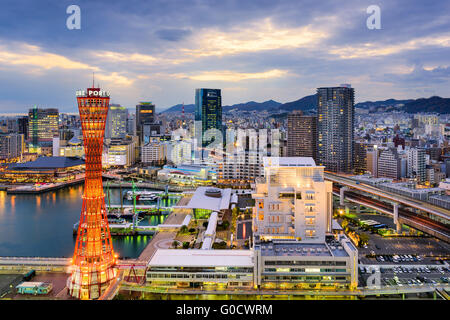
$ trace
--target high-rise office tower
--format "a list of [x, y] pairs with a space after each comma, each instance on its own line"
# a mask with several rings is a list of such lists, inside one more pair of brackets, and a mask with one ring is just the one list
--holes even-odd
[[287, 149], [287, 157], [311, 157], [316, 160], [317, 150], [317, 116], [311, 116], [303, 115], [302, 111], [295, 111], [288, 115], [288, 126]]
[[416, 178], [418, 183], [421, 184], [425, 183], [426, 179], [426, 161], [425, 157], [426, 153], [425, 149], [419, 148], [410, 148], [407, 153], [407, 173], [410, 178]]
[[132, 136], [135, 136], [136, 134], [136, 122], [135, 115], [134, 113], [130, 113], [128, 114], [127, 123], [127, 133]]
[[102, 182], [102, 155], [104, 132], [110, 96], [108, 92], [93, 87], [86, 90], [77, 90], [77, 99], [82, 128], [85, 152], [85, 181], [81, 214], [72, 262], [72, 272], [68, 286], [70, 295], [79, 299], [97, 299], [105, 292], [111, 281], [115, 278], [117, 273], [115, 268], [116, 258], [113, 249], [108, 221]]
[[59, 116], [58, 109], [48, 108], [50, 109], [40, 109], [35, 106], [34, 108], [29, 110], [29, 137], [33, 146], [38, 146], [40, 142], [51, 142], [54, 136], [59, 136]]
[[23, 151], [24, 139], [24, 134], [8, 133], [10, 134], [0, 134], [0, 160], [7, 161], [14, 159], [20, 159], [22, 155]]
[[397, 149], [393, 148], [388, 148], [381, 151], [378, 160], [378, 177], [382, 177], [391, 178], [395, 180], [399, 179], [401, 175], [401, 161]]
[[127, 127], [128, 109], [117, 104], [110, 104], [108, 114], [106, 121], [105, 134], [105, 138], [114, 139], [125, 138], [127, 131]]
[[366, 151], [366, 169], [372, 176], [373, 177], [378, 177], [378, 160], [380, 152], [380, 151], [377, 147], [377, 145], [373, 145], [375, 146], [369, 147]]
[[197, 143], [197, 149], [196, 158], [203, 158], [203, 152], [198, 152], [204, 150], [204, 148], [213, 142], [223, 143], [223, 137], [221, 142], [216, 140], [219, 136], [222, 137], [222, 112], [221, 89], [210, 89], [202, 88], [200, 89], [196, 89], [195, 102], [195, 139]]
[[338, 87], [325, 87], [317, 89], [318, 109], [318, 153], [317, 157], [319, 165], [324, 165], [327, 170], [334, 172], [344, 172], [348, 173], [352, 172], [353, 158], [354, 124], [354, 90], [349, 84], [345, 84]]
[[354, 145], [354, 155], [353, 159], [354, 163], [353, 165], [354, 171], [357, 174], [364, 174], [367, 170], [367, 152], [369, 148], [373, 146], [373, 145], [360, 141], [356, 142], [355, 140]]
[[23, 135], [24, 140], [26, 140], [28, 139], [29, 127], [29, 120], [27, 116], [22, 116], [24, 117], [20, 117], [17, 119], [18, 125], [18, 133]]
[[155, 105], [150, 102], [140, 102], [140, 104], [136, 105], [136, 134], [138, 135], [141, 145], [143, 142], [143, 129], [142, 131], [143, 124], [150, 124], [155, 122]]

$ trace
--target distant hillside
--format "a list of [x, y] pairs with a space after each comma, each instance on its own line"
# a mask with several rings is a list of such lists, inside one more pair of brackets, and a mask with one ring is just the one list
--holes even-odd
[[259, 103], [254, 101], [252, 101], [245, 103], [236, 104], [229, 106], [223, 106], [223, 111], [226, 112], [233, 109], [239, 109], [240, 111], [244, 111], [244, 110], [248, 111], [261, 110], [275, 110], [282, 104], [278, 102], [273, 100], [269, 100], [264, 102]]
[[[268, 100], [260, 103], [253, 101], [231, 105], [232, 106], [222, 106], [223, 112], [228, 112], [229, 110], [236, 109], [251, 111], [256, 110], [268, 110], [275, 109], [282, 104], [273, 100]], [[182, 104], [178, 104], [171, 107], [161, 112], [163, 113], [176, 112], [182, 112]], [[185, 106], [185, 113], [195, 113], [195, 104], [189, 104]]]
[[[181, 113], [182, 111], [182, 104], [178, 104], [176, 105], [171, 107], [161, 112], [162, 113], [169, 113], [174, 112]], [[195, 111], [195, 105], [193, 104], [186, 104], [188, 105], [184, 105], [185, 113], [194, 113]]]
[[429, 98], [422, 98], [406, 103], [404, 107], [405, 111], [409, 113], [428, 112], [435, 112], [443, 114], [447, 114], [450, 113], [450, 98], [442, 98], [438, 96], [433, 96]]
[[414, 101], [413, 99], [404, 100], [388, 99], [389, 100], [375, 101], [370, 101], [362, 102], [355, 104], [355, 108], [368, 109], [372, 109], [372, 110], [384, 107], [393, 107], [397, 105], [403, 105], [409, 102]]
[[[429, 98], [411, 99], [402, 100], [390, 99], [379, 101], [368, 101], [355, 104], [355, 108], [369, 109], [375, 111], [378, 109], [385, 111], [393, 110], [397, 105], [403, 105], [399, 109], [409, 113], [426, 112], [450, 113], [450, 98], [443, 98], [436, 96], [434, 96]], [[315, 93], [314, 95], [310, 95], [294, 101], [283, 104], [273, 100], [269, 100], [264, 102], [259, 103], [254, 101], [227, 106], [223, 106], [223, 112], [228, 112], [234, 109], [238, 109], [241, 111], [255, 111], [255, 110], [276, 112], [280, 111], [285, 112], [291, 112], [295, 110], [309, 111], [312, 110], [317, 109], [317, 97]], [[178, 104], [162, 112], [164, 113], [173, 112], [177, 112], [181, 113], [182, 109], [182, 104]], [[195, 104], [189, 104], [185, 106], [185, 113], [193, 113], [195, 110]]]
[[298, 100], [291, 102], [285, 103], [279, 106], [279, 109], [285, 111], [289, 111], [300, 110], [304, 111], [313, 109], [317, 109], [317, 97], [315, 93], [314, 95], [312, 95], [306, 96]]

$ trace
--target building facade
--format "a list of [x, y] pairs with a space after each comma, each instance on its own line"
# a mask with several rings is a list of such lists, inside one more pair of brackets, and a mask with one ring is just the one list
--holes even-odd
[[396, 148], [387, 148], [382, 150], [381, 151], [378, 160], [378, 164], [377, 177], [382, 177], [391, 178], [395, 180], [399, 179], [401, 175], [401, 163], [399, 155]]
[[410, 148], [407, 153], [407, 171], [408, 177], [417, 179], [416, 180], [419, 184], [423, 184], [427, 180], [426, 167], [426, 161], [425, 157], [426, 153], [425, 149], [419, 148]]
[[150, 102], [140, 102], [140, 104], [136, 105], [136, 115], [135, 113], [136, 121], [136, 133], [140, 140], [141, 145], [144, 140], [143, 139], [143, 124], [148, 123], [154, 123], [156, 119], [155, 118], [155, 105]]
[[317, 159], [317, 116], [311, 116], [303, 115], [302, 111], [295, 111], [288, 115], [288, 125], [287, 148], [287, 157], [312, 157], [313, 159]]
[[35, 107], [35, 108], [29, 110], [28, 123], [29, 121], [29, 139], [33, 146], [37, 147], [43, 142], [52, 142], [53, 136], [59, 136], [59, 114], [58, 109], [43, 109]]
[[[202, 88], [200, 89], [196, 89], [195, 96], [195, 114], [194, 119], [195, 123], [194, 134], [197, 145], [195, 150], [196, 154], [195, 159], [204, 159], [204, 154], [203, 149], [213, 142], [223, 144], [222, 132], [222, 108], [221, 89], [212, 89]], [[221, 141], [216, 140], [218, 139], [222, 139]]]
[[0, 161], [8, 162], [11, 161], [17, 161], [22, 158], [24, 143], [24, 134], [19, 134], [12, 133], [8, 134], [0, 134]]
[[332, 198], [332, 183], [324, 180], [323, 176], [324, 166], [317, 166], [312, 158], [292, 157], [265, 157], [264, 161], [265, 181], [257, 181], [256, 190], [252, 197], [255, 199], [254, 215], [253, 220], [254, 236], [260, 240], [285, 239], [295, 239], [312, 243], [324, 241], [326, 232], [331, 232]]
[[316, 165], [312, 158], [292, 157], [278, 158], [268, 157], [264, 159], [265, 181], [256, 182], [254, 195], [255, 205], [253, 213], [253, 246], [255, 253], [255, 287], [269, 289], [318, 289], [323, 290], [352, 289], [356, 288], [358, 280], [357, 266], [358, 262], [358, 256], [357, 249], [344, 234], [337, 235], [333, 234], [332, 205], [332, 183], [323, 179], [324, 167]]
[[108, 115], [106, 120], [105, 131], [105, 139], [111, 139], [124, 138], [127, 134], [127, 129], [128, 109], [117, 104], [112, 104], [109, 106]]

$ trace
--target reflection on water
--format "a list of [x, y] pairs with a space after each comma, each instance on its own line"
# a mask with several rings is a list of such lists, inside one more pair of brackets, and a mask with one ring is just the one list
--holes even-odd
[[[79, 185], [37, 195], [7, 195], [5, 191], [0, 191], [0, 256], [30, 256], [53, 257], [72, 257], [75, 239], [72, 232], [73, 224], [79, 221], [82, 203], [83, 186]], [[122, 237], [113, 237], [113, 247], [120, 257], [137, 258], [151, 238], [150, 236]], [[157, 225], [163, 221], [165, 217], [153, 216], [144, 219], [143, 224]], [[111, 199], [120, 205], [119, 190], [111, 190]]]

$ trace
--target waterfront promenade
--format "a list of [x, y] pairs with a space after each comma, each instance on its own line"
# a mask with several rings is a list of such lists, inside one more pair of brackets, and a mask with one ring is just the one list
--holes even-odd
[[[156, 251], [158, 249], [166, 249], [170, 247], [178, 232], [179, 231], [165, 230], [161, 228], [159, 230], [139, 256], [139, 260], [142, 261], [148, 262]], [[187, 214], [183, 213], [172, 212], [167, 218], [162, 225], [181, 225], [185, 218]]]
[[[178, 232], [171, 229], [166, 230], [161, 227], [158, 232], [154, 236], [139, 256], [139, 260], [142, 261], [148, 262], [156, 251], [158, 249], [166, 249], [170, 247]], [[170, 213], [168, 217], [164, 221], [163, 225], [181, 225], [186, 217], [189, 213], [189, 211], [184, 209], [176, 209]], [[189, 199], [183, 196], [177, 203], [175, 207], [185, 206], [189, 201]]]

